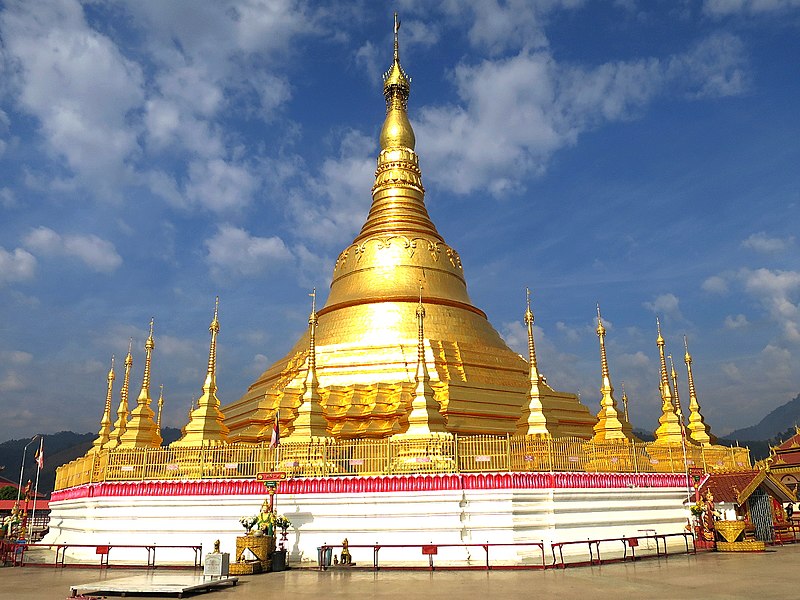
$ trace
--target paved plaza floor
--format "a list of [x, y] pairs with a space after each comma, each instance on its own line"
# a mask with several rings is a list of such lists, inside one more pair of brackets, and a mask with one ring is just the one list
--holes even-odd
[[[800, 545], [773, 548], [764, 553], [723, 554], [706, 552], [695, 556], [675, 555], [665, 558], [545, 571], [401, 571], [333, 570], [325, 572], [298, 570], [241, 577], [239, 585], [186, 597], [216, 600], [262, 600], [275, 597], [280, 598], [327, 600], [366, 598], [388, 599], [399, 598], [447, 599], [532, 598], [540, 597], [566, 599], [638, 598], [657, 599], [692, 598], [714, 599], [733, 598], [783, 599], [797, 597], [800, 590]], [[12, 600], [63, 600], [69, 596], [70, 586], [106, 579], [128, 577], [137, 573], [132, 570], [40, 567], [0, 568], [0, 598]], [[176, 597], [149, 595], [150, 599]]]

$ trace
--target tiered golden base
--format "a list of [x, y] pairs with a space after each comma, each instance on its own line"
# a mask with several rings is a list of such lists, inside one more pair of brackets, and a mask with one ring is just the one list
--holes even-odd
[[[271, 571], [271, 556], [276, 547], [276, 541], [274, 536], [264, 536], [246, 535], [236, 537], [236, 562], [231, 563], [229, 573], [232, 575], [247, 575]], [[248, 550], [257, 558], [252, 560], [245, 559], [244, 554]]]
[[748, 541], [734, 542], [717, 542], [717, 550], [723, 552], [754, 552], [765, 551], [765, 542], [758, 540], [746, 540]]

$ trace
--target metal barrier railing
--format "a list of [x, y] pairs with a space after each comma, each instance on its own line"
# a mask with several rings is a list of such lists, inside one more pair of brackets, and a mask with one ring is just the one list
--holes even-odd
[[[428, 558], [428, 567], [431, 571], [437, 568], [434, 564], [434, 556], [438, 556], [440, 549], [461, 548], [467, 550], [474, 548], [484, 549], [485, 555], [485, 566], [469, 565], [453, 565], [439, 566], [440, 569], [507, 569], [511, 568], [518, 569], [528, 568], [533, 569], [542, 569], [546, 568], [544, 541], [532, 541], [530, 542], [496, 543], [467, 543], [393, 544], [348, 544], [347, 549], [373, 549], [373, 570], [377, 571], [383, 568], [419, 568], [417, 567], [381, 567], [379, 563], [379, 553], [381, 549], [419, 549], [420, 555]], [[513, 547], [538, 548], [541, 555], [541, 564], [491, 565], [490, 560], [490, 548], [498, 548], [501, 547]], [[342, 549], [346, 547], [342, 545], [336, 545], [324, 544], [318, 548], [318, 569], [323, 571], [333, 566], [331, 563], [333, 552], [337, 548]]]
[[[670, 534], [657, 534], [629, 537], [574, 540], [559, 542], [551, 542], [551, 548], [553, 559], [552, 567], [560, 566], [565, 569], [567, 565], [564, 560], [563, 552], [564, 546], [586, 545], [588, 550], [588, 561], [577, 561], [571, 564], [575, 565], [590, 564], [588, 565], [602, 564], [609, 561], [627, 561], [629, 551], [631, 560], [636, 560], [636, 549], [641, 541], [651, 540], [655, 542], [656, 556], [668, 556], [668, 539], [682, 537], [685, 544], [685, 554], [696, 554], [693, 534], [686, 532], [679, 532]], [[610, 544], [616, 545], [621, 543], [622, 547], [617, 546], [617, 551], [622, 550], [622, 557], [604, 560], [601, 556], [600, 547], [603, 543], [606, 547]], [[690, 548], [689, 542], [690, 538], [692, 543]], [[555, 556], [558, 549], [558, 558]]]
[[195, 479], [255, 478], [258, 472], [277, 470], [286, 472], [289, 477], [324, 477], [338, 475], [372, 476], [377, 475], [427, 473], [536, 472], [682, 473], [691, 467], [703, 467], [705, 471], [750, 469], [749, 448], [687, 445], [685, 462], [681, 446], [629, 441], [596, 443], [578, 438], [542, 438], [531, 436], [455, 436], [428, 439], [336, 440], [284, 443], [273, 449], [266, 444], [234, 443], [212, 447], [166, 447], [102, 450], [77, 459], [57, 468], [55, 489], [59, 490], [96, 482]]
[[[191, 550], [193, 554], [193, 564], [192, 568], [196, 569], [202, 566], [202, 545], [166, 545], [150, 544], [146, 545], [114, 544], [110, 543], [104, 545], [90, 544], [54, 543], [50, 544], [42, 543], [19, 544], [15, 561], [15, 566], [26, 566], [51, 564], [26, 560], [31, 549], [44, 548], [51, 550], [55, 549], [55, 556], [52, 565], [57, 567], [74, 566], [65, 562], [67, 550], [77, 548], [93, 548], [99, 559], [99, 567], [110, 567], [110, 560], [111, 549], [140, 549], [145, 550], [147, 559], [146, 568], [156, 569], [156, 550], [162, 549], [179, 550]], [[136, 566], [126, 560], [125, 567]], [[190, 568], [188, 564], [184, 568]]]

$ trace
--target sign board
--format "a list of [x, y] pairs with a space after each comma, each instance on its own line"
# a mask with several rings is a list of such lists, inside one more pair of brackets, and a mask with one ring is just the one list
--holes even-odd
[[229, 575], [229, 569], [230, 557], [229, 553], [210, 553], [205, 556], [203, 575], [220, 577]]
[[422, 555], [437, 555], [438, 553], [438, 547], [435, 545], [424, 545], [420, 548], [422, 548]]
[[696, 487], [705, 474], [702, 468], [693, 467], [688, 470], [688, 473], [693, 482]]
[[265, 482], [265, 486], [269, 489], [276, 489], [278, 485], [279, 482], [271, 480]]
[[257, 474], [257, 481], [280, 481], [288, 479], [288, 475], [286, 472], [276, 471], [274, 472], [266, 472]]
[[96, 549], [96, 554], [99, 555], [105, 555], [109, 554], [109, 546], [97, 546]]

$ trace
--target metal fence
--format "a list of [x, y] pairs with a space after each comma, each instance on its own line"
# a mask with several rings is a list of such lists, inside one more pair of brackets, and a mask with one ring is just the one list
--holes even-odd
[[749, 448], [687, 445], [685, 452], [680, 445], [665, 445], [654, 442], [593, 442], [578, 438], [546, 438], [531, 436], [460, 436], [454, 435], [421, 439], [344, 440], [327, 439], [305, 443], [283, 443], [275, 449], [263, 444], [234, 443], [218, 446], [100, 450], [57, 468], [55, 489], [60, 490], [92, 482], [195, 479], [256, 478], [256, 473], [276, 470], [285, 471], [291, 477], [320, 477], [336, 475], [360, 476], [419, 473], [536, 472], [546, 471], [599, 472], [646, 472], [681, 473], [692, 467], [699, 467], [707, 471], [745, 470], [751, 468]]

